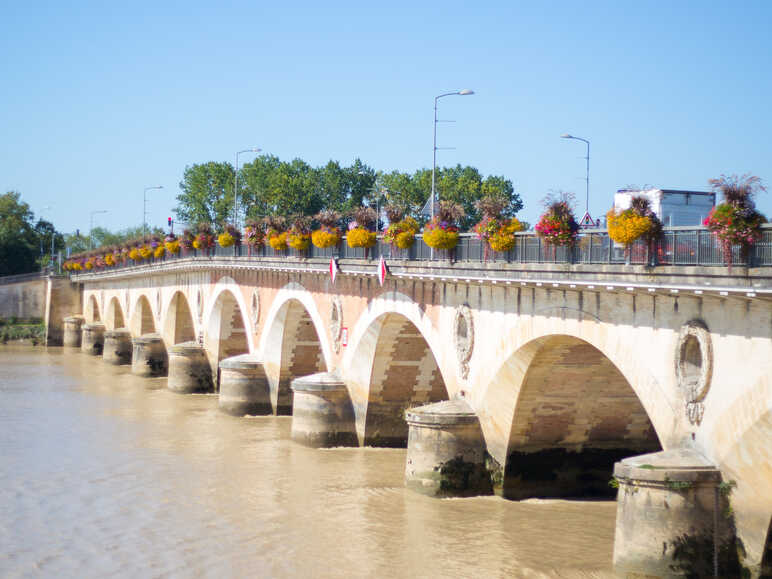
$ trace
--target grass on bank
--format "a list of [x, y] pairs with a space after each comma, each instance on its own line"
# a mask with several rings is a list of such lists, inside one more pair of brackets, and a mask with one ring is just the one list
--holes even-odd
[[43, 322], [39, 318], [25, 319], [12, 318], [0, 319], [0, 343], [5, 344], [11, 341], [30, 340], [34, 346], [44, 341], [45, 333], [45, 328]]

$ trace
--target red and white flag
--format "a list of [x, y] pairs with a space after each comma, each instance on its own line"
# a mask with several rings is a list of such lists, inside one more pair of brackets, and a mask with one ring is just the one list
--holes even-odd
[[378, 265], [377, 273], [379, 282], [381, 286], [383, 286], [387, 273], [387, 267], [384, 259], [381, 255]]
[[331, 258], [329, 266], [329, 272], [332, 284], [334, 285], [338, 270], [338, 266], [336, 260], [333, 258]]

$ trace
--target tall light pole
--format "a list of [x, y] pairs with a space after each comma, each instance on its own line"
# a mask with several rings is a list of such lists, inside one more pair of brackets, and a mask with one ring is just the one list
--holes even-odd
[[89, 241], [89, 249], [92, 249], [93, 243], [93, 223], [94, 215], [99, 214], [103, 214], [109, 212], [106, 210], [98, 210], [90, 212], [90, 218]]
[[163, 189], [162, 184], [157, 186], [152, 186], [144, 188], [143, 197], [143, 220], [142, 224], [143, 232], [143, 240], [146, 235], [146, 195], [147, 191], [152, 190], [159, 189]]
[[578, 140], [583, 142], [586, 144], [587, 150], [585, 160], [586, 158], [586, 215], [589, 215], [589, 172], [590, 150], [590, 144], [589, 140], [583, 138], [570, 135], [571, 134], [563, 133], [560, 138]]
[[261, 148], [251, 148], [236, 152], [236, 164], [235, 168], [234, 191], [234, 226], [239, 227], [238, 220], [238, 182], [239, 160], [239, 155], [243, 153], [252, 152], [257, 153], [261, 152]]
[[434, 112], [433, 135], [433, 159], [432, 172], [431, 195], [431, 218], [434, 218], [435, 214], [435, 183], [436, 161], [436, 153], [438, 149], [437, 144], [437, 124], [438, 120], [437, 116], [438, 100], [443, 97], [455, 95], [464, 96], [469, 95], [473, 95], [474, 91], [470, 89], [463, 89], [463, 90], [445, 93], [439, 95], [434, 98]]

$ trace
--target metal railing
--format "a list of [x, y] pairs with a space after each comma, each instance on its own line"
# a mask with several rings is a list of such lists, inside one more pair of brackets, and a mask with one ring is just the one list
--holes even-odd
[[[206, 250], [184, 249], [177, 255], [167, 254], [161, 258], [152, 258], [135, 262], [131, 259], [104, 269], [108, 271], [137, 265], [170, 261], [186, 258], [232, 257], [248, 259], [325, 258], [368, 260], [380, 259], [422, 261], [491, 262], [495, 263], [618, 264], [689, 266], [725, 266], [724, 252], [718, 239], [705, 228], [667, 227], [661, 239], [650, 244], [640, 239], [628, 249], [611, 241], [606, 230], [584, 230], [573, 247], [556, 247], [545, 243], [535, 233], [517, 233], [515, 247], [508, 252], [495, 252], [486, 248], [485, 244], [473, 234], [461, 234], [458, 245], [452, 250], [430, 250], [419, 233], [410, 249], [401, 250], [386, 243], [379, 237], [375, 246], [369, 249], [349, 247], [344, 239], [337, 247], [321, 249], [311, 245], [305, 252], [292, 249], [277, 252], [267, 245], [257, 248], [241, 245], [224, 248], [217, 245]], [[764, 226], [761, 239], [744, 256], [738, 246], [732, 248], [732, 264], [738, 266], [746, 265], [750, 267], [772, 266], [772, 226]]]

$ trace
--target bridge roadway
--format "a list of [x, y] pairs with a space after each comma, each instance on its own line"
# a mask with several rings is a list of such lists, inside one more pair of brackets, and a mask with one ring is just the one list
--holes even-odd
[[[689, 568], [713, 571], [714, 555], [722, 574], [740, 563], [757, 575], [769, 563], [772, 491], [772, 268], [625, 265], [387, 260], [388, 273], [382, 286], [378, 281], [376, 260], [340, 259], [334, 284], [327, 259], [214, 256], [189, 257], [70, 276], [78, 291], [85, 324], [102, 323], [107, 331], [128, 328], [137, 357], [142, 336], [159, 333], [161, 347], [173, 358], [183, 356], [174, 344], [198, 342], [215, 389], [241, 365], [221, 362], [248, 353], [253, 373], [242, 373], [238, 396], [262, 396], [266, 412], [289, 413], [296, 406], [292, 435], [307, 443], [409, 446], [406, 476], [409, 486], [438, 495], [496, 492], [509, 498], [606, 494], [613, 470], [619, 487], [615, 564], [620, 572], [662, 575]], [[735, 555], [741, 541], [745, 556]]]

